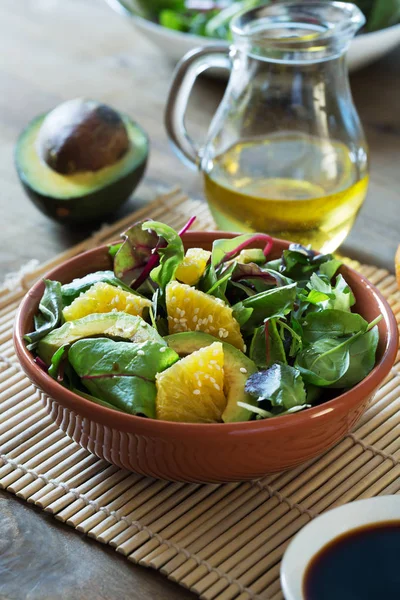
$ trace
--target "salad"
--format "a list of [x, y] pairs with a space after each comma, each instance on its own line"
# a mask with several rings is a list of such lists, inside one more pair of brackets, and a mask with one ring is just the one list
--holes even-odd
[[381, 317], [370, 323], [352, 309], [356, 298], [339, 270], [341, 263], [331, 255], [318, 255], [308, 248], [293, 243], [277, 260], [270, 257], [273, 241], [267, 234], [249, 234], [214, 241], [211, 252], [198, 247], [184, 250], [182, 235], [193, 224], [194, 216], [180, 232], [158, 221], [140, 221], [122, 234], [122, 242], [108, 246], [114, 270], [97, 271], [63, 285], [59, 281], [45, 280], [45, 290], [34, 320], [34, 331], [24, 336], [29, 350], [34, 353], [37, 364], [62, 385], [87, 399], [112, 409], [143, 417], [170, 421], [203, 423], [234, 422], [275, 417], [300, 411], [324, 402], [361, 381], [373, 369], [379, 336], [377, 324]]
[[[165, 27], [179, 31], [213, 38], [230, 39], [229, 21], [240, 11], [250, 9], [258, 5], [276, 2], [276, 0], [139, 0], [138, 4], [146, 18], [153, 20]], [[353, 0], [355, 4], [361, 9], [367, 18], [367, 22], [364, 30], [370, 32], [385, 28], [400, 22], [400, 0]]]

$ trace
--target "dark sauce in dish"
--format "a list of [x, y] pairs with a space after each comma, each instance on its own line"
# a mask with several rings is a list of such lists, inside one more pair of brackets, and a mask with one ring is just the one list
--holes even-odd
[[400, 600], [400, 521], [389, 521], [367, 525], [351, 530], [336, 538], [320, 550], [309, 563], [303, 581], [303, 591], [306, 600]]

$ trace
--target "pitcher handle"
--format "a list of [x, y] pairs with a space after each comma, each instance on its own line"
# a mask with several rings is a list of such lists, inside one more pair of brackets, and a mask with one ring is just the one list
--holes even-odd
[[185, 116], [188, 103], [193, 86], [198, 76], [209, 68], [225, 68], [230, 70], [231, 64], [229, 57], [229, 49], [225, 46], [214, 45], [196, 49], [187, 53], [180, 61], [175, 70], [171, 87], [167, 99], [164, 122], [168, 136], [177, 153], [190, 167], [198, 168], [200, 156], [200, 148], [188, 134], [185, 124]]

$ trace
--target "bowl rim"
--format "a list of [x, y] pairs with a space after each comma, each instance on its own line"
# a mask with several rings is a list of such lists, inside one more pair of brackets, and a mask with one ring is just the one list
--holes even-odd
[[393, 522], [400, 523], [400, 496], [394, 494], [361, 499], [346, 503], [324, 512], [313, 519], [298, 531], [291, 541], [284, 553], [280, 569], [280, 578], [282, 589], [287, 600], [306, 600], [304, 593], [304, 580], [307, 570], [313, 559], [322, 549], [339, 537], [357, 529], [381, 523]]
[[[227, 40], [222, 40], [218, 38], [211, 38], [204, 36], [202, 36], [188, 32], [184, 32], [171, 29], [168, 28], [139, 14], [136, 14], [131, 11], [119, 0], [106, 0], [107, 4], [115, 11], [133, 20], [137, 20], [142, 23], [150, 29], [157, 31], [161, 30], [166, 31], [173, 37], [178, 39], [189, 38], [194, 40], [201, 44], [206, 43], [212, 45], [219, 44], [228, 47], [232, 44]], [[373, 31], [364, 32], [354, 38], [355, 39], [376, 35], [382, 32], [390, 31], [400, 29], [400, 23], [395, 23], [395, 24]]]
[[[80, 414], [84, 413], [92, 419], [105, 423], [112, 420], [114, 429], [120, 427], [125, 431], [130, 425], [137, 430], [148, 427], [150, 422], [155, 431], [168, 429], [171, 434], [185, 431], [189, 434], [203, 432], [207, 426], [209, 433], [225, 431], [238, 434], [249, 431], [268, 430], [278, 430], [301, 426], [312, 419], [321, 417], [335, 409], [342, 409], [345, 413], [359, 394], [364, 398], [369, 397], [389, 373], [394, 363], [398, 348], [399, 335], [397, 322], [389, 304], [376, 287], [362, 275], [344, 263], [343, 268], [357, 278], [378, 302], [383, 317], [382, 321], [387, 331], [387, 338], [381, 359], [364, 379], [351, 389], [320, 405], [292, 414], [273, 417], [268, 419], [228, 423], [192, 423], [167, 421], [142, 417], [114, 410], [92, 402], [78, 395], [64, 387], [39, 367], [34, 360], [34, 356], [26, 347], [23, 337], [22, 321], [25, 313], [30, 307], [35, 293], [42, 285], [44, 279], [51, 278], [53, 273], [75, 262], [84, 261], [88, 255], [108, 248], [110, 244], [103, 244], [79, 254], [56, 266], [46, 273], [34, 284], [23, 298], [18, 308], [14, 322], [13, 337], [15, 351], [22, 368], [32, 382], [45, 393], [56, 400], [60, 398], [73, 410]], [[236, 237], [238, 233], [207, 230], [203, 231], [190, 230], [183, 235], [183, 241], [197, 240], [205, 234], [209, 240], [214, 239]], [[289, 244], [289, 241], [272, 238], [275, 244]]]

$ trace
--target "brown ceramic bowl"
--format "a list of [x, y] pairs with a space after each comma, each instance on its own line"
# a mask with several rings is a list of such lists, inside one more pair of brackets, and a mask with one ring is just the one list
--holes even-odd
[[[358, 421], [372, 396], [388, 374], [394, 362], [398, 346], [398, 333], [395, 318], [387, 302], [369, 282], [349, 267], [343, 266], [341, 271], [354, 291], [357, 302], [355, 308], [369, 322], [382, 313], [383, 317], [379, 325], [380, 336], [376, 367], [363, 381], [349, 391], [324, 404], [296, 414], [259, 421], [229, 424], [192, 424], [157, 421], [125, 414], [94, 404], [62, 387], [35, 364], [32, 354], [26, 349], [22, 336], [32, 329], [34, 316], [44, 289], [43, 282], [36, 283], [23, 300], [17, 315], [14, 334], [15, 348], [23, 369], [34, 384], [45, 393], [44, 402], [51, 417], [61, 429], [83, 447], [99, 457], [119, 466], [148, 476], [170, 480], [197, 482], [224, 482], [255, 479], [272, 472], [288, 469], [322, 453], [342, 438]], [[46, 277], [65, 283], [94, 271], [111, 268], [111, 261], [105, 246], [81, 254], [49, 272]], [[231, 238], [236, 234], [216, 232], [187, 232], [184, 237], [185, 246], [210, 249], [214, 238]], [[275, 240], [271, 258], [277, 258], [288, 245], [286, 241]]]

